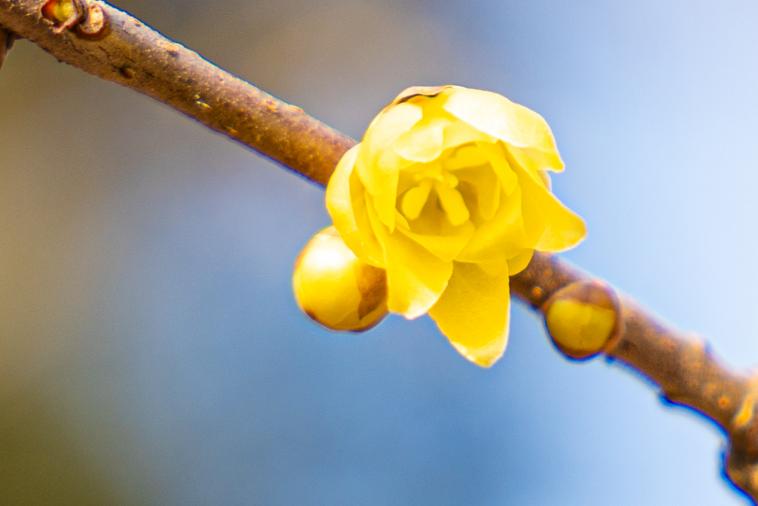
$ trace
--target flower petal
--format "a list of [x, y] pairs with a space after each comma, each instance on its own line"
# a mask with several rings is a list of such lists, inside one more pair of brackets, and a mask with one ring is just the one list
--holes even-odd
[[524, 226], [534, 249], [547, 252], [559, 252], [570, 248], [581, 242], [586, 235], [586, 226], [582, 218], [569, 209], [550, 192], [537, 177], [533, 177], [523, 169], [517, 168], [517, 173], [520, 172], [520, 178], [523, 195], [523, 214]]
[[407, 88], [395, 97], [388, 107], [414, 100], [419, 100], [432, 98], [440, 94], [450, 87], [450, 85], [439, 85], [437, 86], [412, 86]]
[[[475, 199], [481, 220], [491, 220], [495, 215], [500, 205], [500, 199], [502, 192], [500, 182], [494, 171], [489, 167], [484, 166], [480, 167], [461, 169], [455, 172], [456, 176], [462, 183], [459, 187], [464, 194], [470, 199]], [[470, 185], [470, 191], [466, 191], [466, 185]]]
[[443, 295], [428, 313], [456, 350], [469, 360], [483, 367], [490, 367], [501, 357], [505, 350], [508, 339], [509, 317], [509, 280], [507, 271], [499, 276], [490, 276], [477, 265], [455, 262], [453, 274]]
[[408, 131], [423, 118], [423, 110], [420, 106], [410, 103], [402, 103], [385, 108], [371, 123], [365, 132], [363, 144], [366, 146], [367, 152], [372, 159], [377, 152], [382, 151], [392, 144], [399, 136]]
[[444, 136], [444, 145], [445, 149], [454, 148], [465, 144], [477, 142], [495, 142], [499, 140], [475, 128], [470, 124], [460, 121], [455, 117], [439, 108], [441, 114], [449, 118], [445, 125]]
[[361, 182], [353, 180], [354, 169], [360, 145], [356, 145], [343, 156], [332, 175], [326, 189], [325, 198], [327, 209], [341, 237], [353, 252], [357, 256], [375, 264], [382, 256], [378, 245], [371, 234], [366, 234], [370, 229], [364, 225], [360, 226], [361, 214], [364, 222], [366, 219], [361, 188], [350, 188]]
[[517, 255], [513, 257], [508, 260], [508, 267], [509, 275], [512, 276], [517, 274], [524, 270], [529, 264], [534, 254], [534, 250], [528, 249]]
[[377, 237], [384, 250], [384, 264], [387, 274], [387, 306], [389, 311], [401, 314], [410, 319], [416, 318], [427, 312], [436, 302], [444, 291], [452, 272], [452, 262], [441, 259], [398, 231], [391, 233], [382, 225], [369, 206], [368, 214]]
[[477, 143], [476, 148], [481, 150], [493, 170], [500, 180], [506, 195], [510, 195], [514, 191], [518, 184], [518, 178], [512, 168], [505, 149], [502, 143], [492, 144], [494, 143]]
[[475, 226], [469, 219], [458, 225], [452, 225], [446, 213], [442, 212], [438, 195], [436, 191], [429, 194], [426, 202], [420, 214], [416, 219], [408, 220], [399, 212], [396, 218], [398, 225], [396, 230], [414, 241], [434, 255], [445, 261], [453, 261], [466, 246], [475, 232]]
[[374, 208], [381, 221], [392, 231], [395, 225], [395, 210], [399, 177], [399, 171], [397, 164], [387, 163], [389, 164], [376, 163], [371, 168], [364, 158], [359, 152], [359, 157], [356, 163], [357, 172], [360, 180], [366, 191], [372, 195], [374, 204]]
[[537, 173], [548, 171], [559, 172], [563, 172], [563, 163], [561, 159], [560, 164], [557, 169], [553, 157], [538, 150], [521, 148], [510, 146], [506, 146], [507, 150], [516, 164], [527, 169], [536, 174]]
[[455, 116], [485, 133], [499, 139], [516, 148], [529, 151], [531, 156], [540, 162], [540, 169], [562, 170], [563, 164], [559, 154], [551, 131], [546, 121], [539, 114], [496, 93], [482, 90], [471, 89], [454, 86], [443, 95], [446, 99], [444, 109]]
[[524, 229], [522, 217], [522, 190], [518, 187], [512, 194], [506, 197], [501, 194], [500, 205], [493, 219], [480, 223], [470, 241], [457, 260], [468, 262], [478, 262], [500, 258], [511, 258], [526, 248], [532, 247]]
[[445, 261], [451, 261], [457, 258], [460, 253], [466, 246], [475, 232], [475, 228], [472, 223], [467, 222], [457, 227], [450, 227], [455, 232], [445, 235], [425, 234], [412, 231], [409, 227], [399, 226], [397, 230], [414, 241], [434, 255]]
[[487, 165], [489, 161], [488, 157], [478, 147], [478, 143], [469, 143], [450, 150], [449, 155], [443, 161], [443, 166], [446, 170], [453, 171], [469, 169]]
[[367, 190], [374, 198], [377, 213], [380, 218], [391, 231], [394, 227], [395, 205], [397, 196], [398, 174], [402, 166], [411, 163], [395, 154], [389, 147], [400, 137], [422, 119], [423, 113], [422, 108], [411, 103], [403, 103], [385, 109], [375, 118], [369, 126], [364, 136], [356, 163], [357, 172], [363, 184]]
[[393, 150], [404, 159], [419, 163], [427, 163], [433, 161], [439, 157], [444, 148], [444, 132], [446, 120], [438, 118], [432, 118], [429, 120], [423, 120], [417, 124], [412, 128], [396, 138], [392, 145]]

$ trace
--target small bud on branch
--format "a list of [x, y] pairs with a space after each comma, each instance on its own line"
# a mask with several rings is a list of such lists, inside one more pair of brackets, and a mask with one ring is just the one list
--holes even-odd
[[378, 324], [387, 315], [386, 294], [386, 276], [383, 270], [367, 264], [356, 257], [341, 239], [334, 227], [329, 227], [314, 235], [302, 251], [296, 261], [293, 277], [293, 289], [298, 305], [311, 319], [332, 330], [343, 331], [364, 331]]
[[606, 284], [594, 281], [573, 283], [559, 290], [544, 304], [542, 311], [545, 316], [546, 328], [553, 342], [560, 351], [568, 357], [577, 360], [588, 359], [607, 351], [618, 336], [621, 324], [620, 305], [614, 291]]
[[68, 30], [72, 30], [81, 38], [92, 40], [97, 40], [107, 35], [109, 25], [108, 19], [102, 6], [92, 0], [89, 4], [87, 0], [48, 0], [41, 9], [42, 16], [53, 23], [55, 33], [62, 33]]

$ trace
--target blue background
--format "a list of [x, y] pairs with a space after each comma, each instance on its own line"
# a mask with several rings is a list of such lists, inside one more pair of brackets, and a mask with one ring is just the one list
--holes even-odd
[[[461, 360], [427, 318], [411, 322], [394, 317], [364, 335], [332, 335], [299, 314], [289, 290], [292, 262], [312, 233], [328, 223], [321, 190], [149, 99], [82, 74], [21, 41], [0, 73], [0, 499], [3, 504], [308, 505], [599, 505], [746, 504], [720, 476], [721, 437], [712, 425], [688, 412], [664, 406], [649, 385], [622, 368], [599, 360], [582, 364], [568, 363], [552, 349], [535, 314], [514, 303], [510, 348], [503, 360], [487, 371]], [[229, 69], [357, 137], [376, 111], [407, 85], [453, 83], [495, 90], [542, 113], [552, 125], [568, 169], [553, 180], [556, 193], [589, 222], [589, 238], [566, 257], [617, 285], [680, 327], [702, 333], [733, 367], [749, 368], [758, 360], [756, 280], [756, 173], [758, 5], [751, 1], [525, 1], [471, 0], [466, 2], [309, 0], [225, 1], [122, 0], [119, 5]]]

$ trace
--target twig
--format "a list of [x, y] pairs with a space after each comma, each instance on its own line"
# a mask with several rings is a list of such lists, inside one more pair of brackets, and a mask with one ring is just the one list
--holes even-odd
[[0, 25], [40, 46], [59, 60], [70, 64], [98, 77], [121, 84], [169, 105], [216, 131], [244, 144], [319, 183], [326, 184], [333, 167], [354, 141], [303, 112], [300, 108], [284, 103], [244, 81], [220, 69], [196, 53], [166, 38], [131, 16], [105, 3], [87, 0], [88, 5], [100, 8], [108, 30], [103, 38], [84, 36], [75, 29], [56, 34], [58, 25], [42, 16], [42, 9], [48, 2], [41, 0], [0, 0]]
[[[659, 387], [663, 398], [672, 403], [693, 409], [715, 423], [728, 437], [729, 447], [724, 456], [724, 469], [728, 478], [754, 502], [758, 501], [758, 414], [757, 410], [758, 388], [755, 378], [731, 371], [716, 358], [703, 340], [683, 334], [669, 327], [628, 296], [620, 296], [618, 331], [605, 350], [605, 355], [612, 360], [617, 360], [642, 374]], [[526, 270], [510, 279], [512, 292], [534, 308], [544, 313], [547, 301], [560, 290], [578, 283], [597, 283], [596, 279], [582, 272], [555, 256], [537, 253]]]
[[[84, 29], [74, 26], [58, 34], [56, 23], [42, 17], [43, 0], [0, 0], [0, 25], [44, 48], [58, 59], [104, 79], [121, 84], [169, 105], [212, 129], [256, 150], [324, 186], [341, 155], [355, 143], [352, 139], [309, 116], [300, 109], [279, 100], [215, 66], [196, 53], [164, 37], [133, 17], [105, 3], [87, 0], [88, 9], [97, 8], [103, 27]], [[758, 501], [758, 389], [753, 379], [725, 368], [709, 351], [702, 341], [682, 334], [666, 326], [628, 297], [613, 295], [616, 324], [613, 335], [599, 351], [641, 373], [661, 389], [661, 395], [671, 402], [692, 408], [716, 423], [729, 439], [724, 465], [727, 476], [754, 501]], [[537, 254], [526, 270], [512, 279], [512, 290], [518, 297], [544, 313], [549, 299], [561, 290], [581, 283], [585, 292], [600, 286], [597, 281], [554, 256]]]

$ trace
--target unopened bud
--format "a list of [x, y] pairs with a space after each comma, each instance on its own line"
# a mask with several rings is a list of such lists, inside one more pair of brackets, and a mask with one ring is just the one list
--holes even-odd
[[42, 13], [45, 18], [57, 25], [61, 25], [70, 19], [80, 14], [78, 11], [79, 5], [73, 0], [49, 0], [42, 6]]
[[293, 288], [296, 300], [299, 306], [311, 319], [332, 330], [351, 331], [363, 331], [376, 325], [387, 314], [386, 299], [386, 276], [384, 270], [367, 264], [356, 257], [343, 241], [334, 227], [328, 227], [315, 235], [307, 244], [296, 261], [293, 277]]
[[612, 339], [618, 335], [620, 323], [620, 308], [618, 299], [613, 290], [605, 284], [593, 281], [572, 283], [555, 293], [545, 304], [543, 308], [548, 333], [556, 347], [567, 356], [574, 359], [587, 359], [607, 350], [612, 343]]

